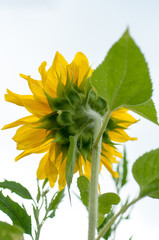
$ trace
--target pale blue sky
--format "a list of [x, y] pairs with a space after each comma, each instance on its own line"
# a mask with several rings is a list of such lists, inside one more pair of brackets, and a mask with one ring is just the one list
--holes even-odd
[[[0, 67], [1, 85], [0, 92], [1, 96], [0, 101], [2, 115], [0, 125], [3, 126], [4, 124], [26, 115], [26, 111], [14, 105], [5, 102], [3, 96], [7, 88], [15, 92], [22, 94], [29, 93], [26, 82], [19, 77], [19, 73], [23, 73], [39, 79], [38, 68], [42, 61], [48, 61], [48, 68], [53, 60], [55, 52], [58, 51], [62, 53], [69, 63], [72, 59], [77, 51], [81, 51], [85, 53], [94, 68], [102, 61], [110, 47], [123, 33], [128, 26], [132, 36], [140, 47], [145, 56], [149, 66], [154, 89], [154, 100], [159, 113], [159, 49], [158, 45], [159, 41], [159, 2], [156, 0], [94, 0], [90, 1], [64, 0], [0, 0]], [[1, 132], [0, 136], [1, 140], [1, 166], [0, 173], [1, 179], [5, 178], [12, 180], [19, 181], [29, 188], [34, 196], [35, 186], [36, 188], [35, 175], [40, 156], [34, 156], [23, 159], [16, 163], [14, 161], [15, 156], [18, 155], [15, 144], [11, 139], [15, 133], [15, 129]], [[69, 202], [63, 203], [57, 213], [57, 217], [54, 221], [49, 221], [41, 235], [41, 240], [45, 240], [45, 230], [48, 233], [47, 240], [56, 239], [60, 240], [67, 236], [71, 240], [87, 240], [87, 213], [75, 198], [71, 209]], [[128, 240], [131, 235], [134, 234], [133, 240], [142, 240], [157, 239], [159, 232], [159, 216], [155, 213], [159, 212], [159, 201], [148, 198], [137, 204], [133, 211], [131, 220], [123, 223], [118, 231], [116, 240]], [[138, 124], [131, 127], [129, 134], [138, 137], [138, 141], [127, 143], [128, 155], [131, 167], [137, 157], [147, 151], [159, 147], [159, 128], [145, 120], [142, 119]], [[130, 175], [130, 184], [125, 188], [125, 192], [131, 192], [132, 195], [138, 192], [138, 188]], [[112, 187], [109, 177], [103, 177], [103, 189], [111, 191]], [[8, 220], [0, 211], [0, 220]], [[70, 232], [71, 225], [74, 229]], [[31, 239], [26, 236], [26, 240]]]

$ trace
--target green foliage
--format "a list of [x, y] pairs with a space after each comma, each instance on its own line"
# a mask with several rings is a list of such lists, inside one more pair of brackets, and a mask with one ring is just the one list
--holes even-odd
[[13, 181], [9, 181], [5, 180], [4, 182], [0, 182], [0, 188], [7, 189], [8, 189], [15, 193], [23, 198], [28, 199], [32, 199], [32, 197], [28, 190], [23, 186], [19, 183]]
[[25, 209], [21, 207], [18, 203], [14, 202], [9, 196], [5, 197], [2, 193], [1, 191], [0, 194], [0, 210], [4, 212], [4, 213], [8, 215], [13, 222], [13, 224], [17, 225], [23, 229], [25, 233], [31, 235], [31, 218], [27, 213]]
[[128, 171], [128, 162], [127, 157], [126, 150], [124, 147], [123, 157], [122, 161], [120, 161], [117, 167], [117, 170], [119, 174], [119, 177], [116, 179], [113, 178], [113, 181], [114, 179], [116, 186], [118, 194], [119, 193], [122, 187], [127, 183]]
[[57, 192], [53, 198], [52, 199], [50, 203], [48, 208], [50, 212], [50, 210], [55, 210], [59, 207], [58, 206], [62, 200], [64, 196], [64, 190]]
[[98, 211], [99, 213], [104, 215], [105, 214], [109, 213], [111, 209], [112, 204], [113, 205], [117, 205], [120, 201], [120, 197], [117, 194], [113, 193], [107, 193], [99, 195], [98, 200]]
[[133, 106], [133, 107], [132, 109], [130, 105], [129, 109], [131, 110], [145, 118], [151, 121], [156, 124], [158, 124], [157, 115], [157, 114], [154, 103], [152, 99], [148, 100], [146, 103], [140, 104], [142, 105]]
[[[112, 205], [116, 205], [120, 202], [120, 198], [117, 194], [113, 193], [106, 193], [104, 194], [100, 194], [98, 197], [98, 226], [102, 224], [103, 220], [104, 220], [105, 214], [107, 214], [111, 211], [112, 207]], [[77, 185], [79, 189], [80, 193], [81, 200], [86, 207], [88, 208], [89, 192], [90, 187], [90, 183], [87, 177], [83, 176], [80, 176], [77, 180]]]
[[140, 187], [140, 197], [148, 196], [150, 197], [159, 199], [159, 149], [155, 149], [157, 150], [153, 150], [145, 154], [138, 158], [134, 164], [132, 169], [133, 175]]
[[77, 180], [77, 185], [79, 189], [80, 193], [80, 196], [83, 203], [86, 207], [88, 207], [89, 193], [90, 183], [88, 179], [89, 178], [87, 178], [84, 176], [80, 176]]
[[[133, 40], [130, 36], [128, 30], [127, 30], [119, 40], [119, 41], [115, 43], [102, 63], [96, 69], [93, 73], [91, 79], [92, 84], [98, 92], [99, 96], [106, 100], [110, 110], [112, 111], [122, 106], [129, 108], [134, 111], [138, 111], [138, 113], [152, 121], [156, 122], [156, 112], [153, 106], [153, 110], [148, 106], [151, 105], [152, 107], [152, 101], [147, 104], [143, 105], [137, 109], [136, 106], [137, 105], [145, 103], [151, 98], [152, 92], [152, 86], [150, 78], [147, 64], [142, 53]], [[150, 112], [146, 113], [148, 109]]]
[[[117, 166], [117, 172], [119, 173], [119, 177], [115, 179], [115, 178], [112, 177], [113, 180], [115, 184], [117, 194], [120, 195], [120, 192], [124, 190], [123, 188], [126, 184], [128, 182], [127, 177], [128, 179], [128, 161], [126, 152], [126, 148], [124, 148], [123, 154], [123, 158], [119, 163]], [[119, 225], [122, 221], [123, 220], [129, 219], [130, 215], [130, 210], [127, 215], [123, 214], [120, 217], [118, 221], [111, 226], [103, 237], [105, 240], [112, 239], [116, 240], [115, 239], [116, 230]], [[104, 216], [103, 215], [99, 215], [98, 222], [98, 232], [106, 225], [115, 214], [116, 210], [115, 205], [108, 214]], [[122, 208], [122, 207], [127, 205], [128, 203], [129, 196], [127, 196], [127, 198], [125, 202], [124, 203], [122, 202], [119, 203], [118, 208]]]
[[0, 223], [0, 240], [24, 240], [23, 235], [23, 230], [17, 226], [8, 224], [9, 223], [1, 222]]

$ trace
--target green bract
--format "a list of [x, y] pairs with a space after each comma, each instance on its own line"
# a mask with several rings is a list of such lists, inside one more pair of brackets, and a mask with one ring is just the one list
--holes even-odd
[[[50, 96], [45, 92], [49, 105], [53, 112], [50, 114], [45, 116], [40, 119], [38, 128], [44, 128], [51, 131], [46, 140], [53, 138], [56, 145], [56, 150], [55, 157], [57, 158], [62, 151], [63, 155], [63, 161], [67, 155], [66, 172], [66, 177], [68, 186], [69, 188], [71, 183], [75, 167], [75, 164], [80, 154], [83, 156], [84, 160], [91, 160], [91, 152], [93, 141], [94, 125], [94, 121], [97, 115], [103, 117], [107, 110], [107, 105], [105, 100], [98, 96], [89, 83], [89, 79], [85, 84], [85, 77], [79, 86], [68, 78], [65, 87], [60, 80], [57, 87], [57, 99]], [[116, 126], [111, 126], [111, 122], [109, 127], [113, 128]]]

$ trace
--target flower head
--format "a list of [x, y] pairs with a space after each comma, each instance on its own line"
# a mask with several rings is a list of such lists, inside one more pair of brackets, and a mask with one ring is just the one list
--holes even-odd
[[[68, 153], [70, 145], [70, 140], [72, 136], [77, 136], [77, 143], [76, 160], [74, 172], [79, 172], [79, 174], [83, 174], [90, 179], [91, 165], [91, 154], [93, 142], [94, 120], [91, 112], [98, 114], [103, 117], [107, 110], [107, 105], [106, 101], [99, 97], [96, 92], [92, 87], [90, 81], [90, 77], [93, 71], [89, 65], [87, 58], [83, 53], [78, 52], [71, 64], [68, 64], [62, 55], [57, 52], [52, 65], [48, 71], [45, 68], [47, 62], [43, 62], [39, 68], [39, 72], [41, 76], [41, 80], [35, 80], [28, 76], [21, 74], [19, 75], [26, 80], [33, 95], [22, 95], [16, 94], [8, 90], [5, 96], [6, 101], [25, 107], [31, 114], [14, 122], [4, 126], [4, 129], [20, 126], [13, 138], [17, 145], [17, 150], [24, 150], [21, 154], [16, 157], [16, 161], [24, 157], [34, 153], [45, 153], [40, 162], [37, 172], [37, 179], [48, 179], [51, 187], [53, 187], [58, 178], [59, 190], [63, 189], [66, 184], [66, 165]], [[115, 178], [118, 177], [118, 173], [112, 170], [112, 163], [117, 163], [116, 157], [122, 158], [121, 153], [117, 151], [114, 142], [123, 142], [136, 139], [128, 136], [125, 129], [137, 121], [124, 108], [120, 108], [112, 113], [106, 130], [103, 135], [102, 139], [101, 168], [103, 164]]]

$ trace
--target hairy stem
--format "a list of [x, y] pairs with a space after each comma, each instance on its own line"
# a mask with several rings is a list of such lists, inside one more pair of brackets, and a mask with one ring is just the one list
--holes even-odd
[[113, 224], [118, 217], [119, 216], [125, 212], [126, 212], [129, 207], [134, 204], [142, 198], [139, 197], [133, 200], [127, 205], [123, 206], [116, 215], [112, 217], [108, 223], [101, 229], [97, 238], [95, 239], [98, 240], [106, 234], [106, 233]]
[[[100, 164], [101, 145], [101, 139], [100, 139], [96, 147], [93, 148], [92, 153], [92, 158], [91, 177], [90, 187], [89, 200], [89, 227], [88, 236], [88, 240], [95, 240], [95, 234], [97, 222], [98, 214], [98, 179]], [[97, 117], [95, 120], [95, 126], [94, 137], [96, 138], [101, 128], [102, 122], [100, 117]]]
[[110, 119], [111, 111], [108, 109], [107, 113], [106, 113], [104, 121], [102, 126], [96, 137], [94, 142], [93, 147], [95, 147], [99, 144], [98, 143], [102, 136], [107, 126], [109, 119]]

